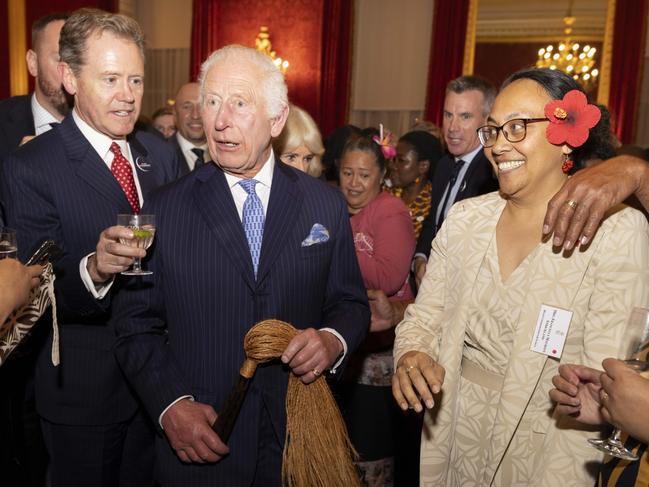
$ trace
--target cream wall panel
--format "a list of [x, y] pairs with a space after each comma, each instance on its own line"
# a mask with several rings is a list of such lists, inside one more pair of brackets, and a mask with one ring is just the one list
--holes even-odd
[[425, 104], [434, 4], [433, 0], [356, 0], [352, 79], [352, 110], [422, 110]]
[[191, 37], [192, 5], [192, 0], [126, 0], [136, 2], [135, 17], [141, 25], [147, 40], [147, 49], [189, 49]]

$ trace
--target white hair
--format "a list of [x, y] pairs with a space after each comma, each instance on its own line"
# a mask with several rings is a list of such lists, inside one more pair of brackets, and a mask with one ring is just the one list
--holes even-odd
[[205, 60], [201, 66], [199, 77], [201, 106], [204, 100], [204, 86], [207, 75], [212, 67], [217, 61], [226, 60], [246, 61], [258, 68], [260, 72], [259, 81], [267, 112], [270, 118], [278, 117], [288, 105], [287, 87], [283, 75], [270, 57], [252, 48], [232, 44], [216, 50]]

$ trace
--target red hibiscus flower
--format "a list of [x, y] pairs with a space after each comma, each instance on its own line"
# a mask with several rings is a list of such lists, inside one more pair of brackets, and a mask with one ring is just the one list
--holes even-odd
[[571, 90], [560, 100], [553, 100], [546, 104], [544, 111], [550, 122], [546, 131], [546, 136], [549, 142], [556, 145], [567, 144], [574, 148], [583, 145], [588, 138], [590, 129], [598, 123], [601, 117], [601, 113], [597, 106], [588, 103], [584, 93], [577, 90]]

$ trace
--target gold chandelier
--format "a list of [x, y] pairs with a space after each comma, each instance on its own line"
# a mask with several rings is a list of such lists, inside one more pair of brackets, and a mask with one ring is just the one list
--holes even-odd
[[261, 26], [258, 34], [255, 40], [255, 49], [270, 57], [283, 74], [285, 75], [290, 63], [278, 56], [272, 48], [269, 31], [267, 26]]
[[574, 42], [571, 38], [573, 24], [575, 23], [576, 17], [572, 16], [572, 2], [571, 0], [567, 15], [563, 20], [565, 26], [564, 32], [567, 37], [556, 46], [551, 44], [539, 50], [536, 66], [541, 68], [558, 69], [570, 75], [585, 87], [587, 87], [596, 81], [599, 74], [594, 58], [597, 49], [587, 44], [582, 47], [578, 42]]

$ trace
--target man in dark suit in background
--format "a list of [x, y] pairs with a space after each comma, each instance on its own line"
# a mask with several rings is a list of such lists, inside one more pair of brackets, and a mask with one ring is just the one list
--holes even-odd
[[52, 333], [39, 355], [36, 370], [36, 402], [50, 459], [51, 486], [152, 486], [153, 428], [139, 410], [138, 402], [128, 386], [113, 354], [114, 331], [108, 324], [113, 296], [118, 293], [121, 283], [118, 273], [129, 267], [135, 256], [145, 256], [144, 250], [119, 243], [133, 238], [132, 230], [115, 225], [118, 213], [137, 213], [143, 200], [153, 189], [177, 178], [178, 162], [172, 149], [156, 136], [141, 132], [130, 136], [141, 107], [144, 71], [144, 39], [138, 24], [130, 18], [91, 9], [82, 9], [72, 14], [61, 30], [60, 51], [64, 88], [74, 97], [75, 109], [58, 125], [6, 157], [1, 178], [9, 225], [17, 229], [19, 254], [24, 261], [43, 240], [52, 239], [62, 247], [64, 255], [55, 266], [57, 313], [60, 331], [60, 366], [54, 367], [51, 360], [53, 345]]
[[[362, 340], [369, 325], [369, 312], [364, 288], [356, 258], [346, 206], [339, 191], [274, 159], [270, 139], [279, 135], [288, 115], [287, 89], [283, 77], [270, 58], [248, 47], [228, 46], [213, 53], [201, 68], [202, 115], [212, 162], [157, 193], [144, 209], [156, 214], [158, 229], [149, 267], [154, 273], [142, 285], [123, 290], [117, 298], [113, 319], [118, 333], [117, 359], [152, 417], [165, 432], [157, 438], [157, 479], [163, 486], [279, 486], [286, 425], [285, 398], [289, 371], [308, 384], [326, 371], [333, 373]], [[287, 321], [301, 330], [284, 351], [280, 362], [258, 367], [228, 446], [210, 429], [238, 377], [244, 359], [243, 338], [254, 322], [271, 318]]]
[[[60, 31], [69, 13], [53, 13], [40, 18], [32, 24], [31, 39], [32, 48], [27, 51], [26, 58], [29, 74], [35, 78], [34, 94], [11, 97], [0, 102], [0, 164], [7, 155], [17, 149], [23, 141], [50, 130], [52, 124], [59, 123], [69, 111], [71, 99], [65, 95], [58, 69], [58, 46]], [[33, 379], [34, 369], [34, 351], [40, 338], [35, 332], [28, 342], [22, 345], [9, 361], [0, 368], [0, 467], [7, 484], [41, 486], [45, 480], [47, 458], [34, 403]], [[4, 224], [3, 202], [0, 197], [0, 225]]]
[[35, 78], [34, 94], [28, 95], [16, 96], [0, 102], [0, 161], [19, 146], [24, 137], [39, 135], [49, 130], [52, 124], [60, 122], [70, 110], [69, 100], [62, 86], [61, 77], [58, 70], [59, 54], [59, 37], [60, 31], [69, 14], [65, 13], [54, 13], [43, 17], [35, 21], [32, 26], [32, 47], [26, 54], [27, 65], [30, 75]]
[[449, 154], [439, 160], [432, 179], [432, 205], [428, 216], [424, 221], [423, 227], [417, 244], [414, 262], [415, 274], [418, 285], [423, 277], [432, 242], [448, 211], [455, 202], [496, 190], [498, 185], [478, 138], [477, 128], [485, 124], [495, 98], [496, 90], [488, 81], [475, 76], [462, 76], [449, 82], [446, 89], [442, 129]]
[[200, 107], [199, 83], [187, 83], [178, 90], [173, 108], [174, 118], [177, 130], [175, 135], [170, 139], [181, 159], [186, 164], [181, 165], [181, 176], [199, 167], [210, 160], [205, 133], [201, 116]]

